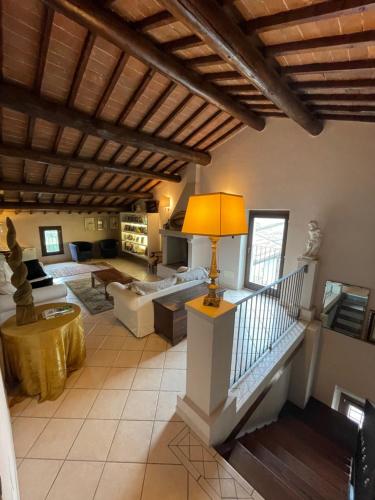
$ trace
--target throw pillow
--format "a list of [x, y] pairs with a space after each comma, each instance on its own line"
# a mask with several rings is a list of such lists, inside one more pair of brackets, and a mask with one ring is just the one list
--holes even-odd
[[6, 295], [13, 294], [16, 290], [16, 289], [11, 283], [11, 277], [13, 273], [9, 265], [6, 261], [4, 256], [2, 255], [0, 259], [0, 295]]
[[145, 282], [139, 281], [131, 283], [129, 289], [139, 295], [147, 295], [170, 287], [176, 284], [177, 280], [178, 279], [174, 276], [163, 280], [151, 282]]
[[30, 281], [39, 278], [47, 276], [37, 258], [32, 260], [24, 261], [24, 263], [26, 266], [28, 270], [27, 280]]
[[31, 283], [32, 289], [34, 289], [49, 286], [53, 285], [53, 277], [48, 276], [45, 278], [39, 279], [32, 282]]
[[204, 280], [208, 278], [208, 274], [207, 270], [203, 267], [198, 267], [193, 269], [192, 269], [183, 273], [178, 273], [176, 276], [179, 283], [191, 281], [196, 280]]
[[181, 266], [175, 271], [178, 273], [182, 273], [186, 272], [190, 270], [190, 268], [186, 266]]

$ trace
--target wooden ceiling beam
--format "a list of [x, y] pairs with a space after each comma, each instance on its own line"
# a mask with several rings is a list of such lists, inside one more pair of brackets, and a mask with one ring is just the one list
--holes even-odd
[[295, 54], [325, 50], [329, 50], [349, 48], [365, 45], [375, 41], [375, 30], [370, 30], [348, 34], [313, 38], [305, 40], [269, 45], [263, 48], [262, 52], [265, 56], [270, 57]]
[[210, 155], [200, 152], [148, 134], [136, 131], [124, 126], [118, 126], [108, 122], [94, 118], [87, 114], [77, 110], [68, 108], [63, 105], [38, 96], [26, 89], [6, 83], [0, 83], [0, 105], [20, 112], [38, 118], [63, 126], [74, 128], [88, 135], [92, 135], [107, 140], [111, 140], [118, 143], [161, 153], [178, 159], [190, 161], [205, 165], [210, 162]]
[[44, 151], [21, 148], [11, 145], [0, 144], [0, 156], [19, 158], [34, 161], [39, 163], [80, 168], [86, 170], [93, 170], [97, 171], [99, 176], [102, 173], [116, 173], [126, 175], [130, 175], [138, 177], [159, 179], [174, 182], [180, 182], [181, 178], [173, 174], [159, 173], [150, 172], [149, 170], [142, 170], [138, 167], [128, 167], [109, 163], [102, 161], [94, 161], [89, 159], [77, 158], [55, 153], [51, 153]]
[[329, 120], [344, 121], [354, 121], [359, 122], [374, 123], [375, 121], [375, 115], [362, 115], [340, 114], [318, 113], [320, 114], [318, 115], [324, 118], [323, 119]]
[[251, 34], [255, 31], [266, 31], [312, 22], [316, 22], [322, 20], [350, 14], [361, 13], [374, 6], [375, 0], [330, 0], [294, 9], [288, 10], [273, 14], [259, 17], [245, 21], [241, 25], [246, 34]]
[[[351, 113], [360, 112], [358, 113], [369, 112], [375, 112], [375, 105], [357, 104], [359, 105], [343, 104], [327, 104], [323, 103], [319, 104], [313, 103], [309, 103], [308, 106], [311, 109], [315, 111], [334, 111]], [[253, 110], [259, 112], [257, 111], [270, 110], [277, 111], [277, 108], [272, 104], [254, 104], [252, 107]]]
[[170, 24], [174, 21], [173, 16], [167, 11], [160, 11], [160, 12], [146, 17], [137, 21], [131, 23], [131, 27], [139, 31], [148, 31], [160, 27]]
[[[274, 69], [267, 65], [261, 54], [244, 35], [240, 29], [224, 11], [219, 8], [215, 0], [165, 0], [161, 1], [173, 15], [183, 21], [190, 29], [196, 33], [218, 54], [240, 73], [254, 83], [259, 90], [272, 101], [290, 117], [313, 135], [319, 134], [323, 129], [322, 123], [313, 116], [298, 99], [296, 95], [292, 92]], [[241, 118], [232, 114], [236, 118], [243, 122]]]
[[204, 43], [200, 38], [195, 35], [189, 35], [189, 36], [178, 38], [170, 41], [164, 42], [160, 44], [160, 48], [166, 52], [170, 53], [175, 52], [179, 50], [184, 50], [192, 48], [203, 45]]
[[122, 210], [122, 207], [118, 206], [92, 205], [87, 205], [63, 203], [46, 203], [24, 202], [0, 201], [0, 210], [8, 210], [31, 211], [54, 211], [68, 211], [91, 212], [118, 212]]
[[345, 101], [353, 101], [358, 102], [358, 101], [366, 103], [367, 102], [375, 102], [375, 93], [357, 94], [348, 93], [336, 94], [329, 93], [325, 94], [324, 93], [318, 94], [301, 94], [301, 99], [308, 101], [322, 101], [327, 102], [336, 101], [340, 102]]
[[204, 56], [200, 56], [188, 59], [184, 59], [184, 63], [192, 67], [198, 66], [199, 67], [204, 66], [202, 67], [220, 64], [225, 64], [225, 62], [219, 55], [213, 54], [209, 54], [211, 55]]
[[344, 80], [326, 80], [316, 81], [318, 80], [310, 81], [294, 82], [290, 83], [291, 88], [295, 90], [323, 89], [340, 89], [363, 88], [370, 88], [375, 87], [375, 79], [346, 79]]
[[123, 191], [107, 191], [103, 189], [95, 191], [93, 190], [70, 188], [58, 186], [52, 186], [41, 184], [20, 183], [8, 182], [0, 180], [0, 191], [10, 191], [39, 193], [60, 194], [91, 196], [89, 195], [98, 196], [118, 196], [139, 199], [148, 199], [153, 197], [151, 196], [145, 196], [144, 193]]
[[264, 126], [264, 120], [253, 114], [245, 107], [223, 91], [211, 83], [204, 80], [202, 76], [184, 65], [183, 61], [170, 54], [169, 55], [146, 36], [133, 29], [118, 15], [105, 9], [94, 3], [87, 0], [42, 0], [48, 5], [78, 23], [84, 26], [95, 34], [106, 39], [126, 52], [131, 54], [178, 83], [186, 87], [192, 92], [207, 100], [216, 106], [226, 111], [257, 130], [262, 130]]
[[348, 71], [368, 69], [375, 69], [375, 59], [366, 59], [362, 60], [357, 60], [345, 61], [322, 63], [316, 63], [296, 65], [286, 66], [281, 67], [282, 73], [286, 75], [293, 74], [303, 74]]

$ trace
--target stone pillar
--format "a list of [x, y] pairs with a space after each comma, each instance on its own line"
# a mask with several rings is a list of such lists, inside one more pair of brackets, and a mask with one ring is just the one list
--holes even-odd
[[300, 319], [308, 321], [313, 321], [315, 314], [315, 308], [313, 304], [314, 295], [319, 261], [307, 258], [302, 257], [298, 259], [298, 268], [302, 267], [303, 265], [307, 265], [308, 267], [304, 277], [302, 293], [301, 298], [301, 308]]
[[208, 307], [203, 305], [203, 296], [186, 303], [188, 319], [187, 330], [187, 383], [185, 396], [178, 398], [177, 407], [178, 413], [199, 437], [209, 446], [221, 440], [222, 434], [227, 427], [228, 419], [234, 419], [236, 398], [229, 398], [230, 378], [236, 305], [222, 300], [219, 307]]

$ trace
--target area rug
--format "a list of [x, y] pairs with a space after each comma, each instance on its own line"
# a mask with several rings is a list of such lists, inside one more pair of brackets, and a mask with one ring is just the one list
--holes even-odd
[[91, 278], [83, 279], [66, 281], [65, 285], [69, 287], [74, 294], [84, 305], [89, 311], [93, 315], [97, 314], [113, 309], [113, 302], [105, 299], [104, 286], [97, 285], [97, 288], [92, 288], [91, 283]]
[[88, 263], [77, 263], [73, 262], [52, 264], [46, 265], [45, 269], [48, 274], [55, 278], [60, 278], [72, 276], [81, 274], [90, 273], [94, 271], [113, 267], [105, 262], [99, 261], [100, 262]]

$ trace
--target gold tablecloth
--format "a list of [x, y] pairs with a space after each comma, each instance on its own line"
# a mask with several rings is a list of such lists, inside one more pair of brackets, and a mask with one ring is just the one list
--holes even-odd
[[[40, 401], [56, 399], [63, 392], [68, 373], [81, 367], [84, 361], [86, 354], [84, 334], [79, 306], [70, 303], [74, 312], [55, 318], [46, 320], [42, 319], [27, 325], [17, 326], [15, 316], [8, 319], [1, 327], [2, 340], [3, 344], [6, 379], [11, 388], [18, 388], [18, 393], [33, 396], [40, 395]], [[62, 305], [60, 302], [41, 305], [36, 307], [37, 314], [40, 318], [43, 310]]]

